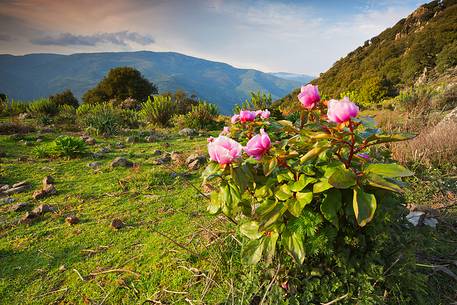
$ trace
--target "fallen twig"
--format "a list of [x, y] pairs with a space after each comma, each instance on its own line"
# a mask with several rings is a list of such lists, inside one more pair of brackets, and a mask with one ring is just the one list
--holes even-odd
[[85, 280], [78, 271], [79, 270], [77, 270], [73, 268], [73, 271], [76, 272], [79, 277], [82, 281], [86, 281]]
[[279, 263], [277, 269], [266, 290], [259, 305], [262, 305], [264, 302], [268, 293], [272, 286], [274, 282], [275, 281], [280, 269], [280, 265]]
[[106, 270], [98, 272], [93, 272], [88, 275], [92, 276], [96, 276], [101, 274], [112, 273], [124, 273], [122, 272], [130, 273], [136, 276], [136, 277], [140, 277], [140, 274], [137, 273], [127, 269], [109, 269], [111, 270]]
[[42, 297], [47, 295], [52, 294], [63, 291], [67, 291], [68, 290], [67, 286], [66, 288], [64, 288], [48, 292], [40, 295], [39, 297]]
[[321, 305], [330, 305], [340, 301], [347, 297], [349, 295], [347, 292], [346, 294], [339, 297], [327, 303], [321, 303]]

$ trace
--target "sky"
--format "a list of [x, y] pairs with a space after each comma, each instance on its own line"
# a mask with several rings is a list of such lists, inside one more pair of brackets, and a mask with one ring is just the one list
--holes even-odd
[[51, 53], [68, 54], [88, 52], [135, 51], [141, 50], [160, 51], [171, 51], [211, 60], [223, 62], [242, 68], [252, 68], [268, 72], [286, 72], [312, 75], [316, 76], [325, 71], [337, 60], [408, 15], [425, 1], [413, 0], [301, 0], [105, 0], [0, 0], [0, 53], [18, 55], [34, 53]]

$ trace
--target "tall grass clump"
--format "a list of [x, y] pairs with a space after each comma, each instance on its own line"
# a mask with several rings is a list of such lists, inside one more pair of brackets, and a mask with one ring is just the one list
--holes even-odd
[[76, 111], [77, 120], [81, 127], [87, 130], [93, 130], [97, 135], [101, 135], [108, 136], [117, 134], [123, 126], [123, 121], [119, 110], [108, 104], [98, 104], [94, 105], [88, 104], [82, 104]]
[[219, 114], [219, 111], [217, 105], [203, 101], [199, 101], [197, 105], [193, 105], [190, 112], [186, 114], [179, 115], [175, 115], [172, 120], [174, 125], [179, 128], [209, 129], [217, 128], [217, 122], [216, 120]]
[[170, 120], [175, 112], [176, 110], [176, 105], [169, 96], [167, 97], [158, 95], [153, 97], [154, 98], [148, 97], [147, 101], [143, 103], [141, 109], [140, 114], [142, 118], [147, 124], [156, 125], [162, 127], [166, 127], [170, 125]]
[[74, 137], [68, 136], [61, 136], [56, 139], [50, 143], [46, 143], [36, 147], [33, 152], [35, 156], [39, 158], [55, 157], [73, 158], [83, 156], [87, 153], [88, 149], [86, 143], [82, 139]]

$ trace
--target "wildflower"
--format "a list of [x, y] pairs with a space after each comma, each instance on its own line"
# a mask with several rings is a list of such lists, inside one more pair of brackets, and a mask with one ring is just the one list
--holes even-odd
[[335, 100], [330, 100], [328, 106], [328, 110], [327, 114], [329, 121], [337, 123], [342, 123], [348, 121], [352, 118], [356, 117], [359, 111], [359, 109], [357, 105], [350, 101], [348, 97], [343, 97], [345, 98], [339, 101]]
[[222, 165], [229, 164], [235, 160], [241, 157], [242, 149], [241, 144], [232, 139], [225, 136], [220, 136], [212, 140], [208, 145], [208, 151], [211, 160], [215, 161]]
[[271, 142], [269, 137], [267, 133], [262, 129], [261, 129], [259, 134], [256, 135], [249, 140], [245, 148], [244, 149], [245, 151], [248, 155], [253, 157], [258, 160], [266, 153], [267, 153], [271, 146]]
[[247, 110], [242, 110], [239, 115], [240, 121], [243, 123], [247, 122], [254, 121], [256, 117], [256, 112]]
[[309, 110], [311, 110], [316, 104], [320, 99], [319, 91], [318, 90], [318, 86], [315, 86], [311, 84], [307, 84], [309, 85], [303, 86], [301, 87], [301, 91], [297, 96], [303, 107]]

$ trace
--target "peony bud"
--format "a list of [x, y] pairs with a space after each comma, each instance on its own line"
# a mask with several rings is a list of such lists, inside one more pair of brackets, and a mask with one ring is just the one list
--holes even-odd
[[229, 135], [230, 133], [230, 128], [226, 126], [225, 126], [220, 134], [221, 135]]
[[309, 110], [311, 110], [316, 104], [320, 100], [320, 96], [318, 90], [318, 86], [315, 86], [311, 84], [307, 84], [309, 85], [303, 86], [301, 87], [301, 91], [297, 96], [303, 107]]
[[341, 101], [334, 100], [330, 100], [328, 106], [328, 110], [327, 114], [329, 121], [337, 123], [342, 123], [347, 121], [357, 116], [359, 109], [357, 105], [350, 101], [348, 97], [344, 97]]
[[267, 153], [271, 146], [271, 142], [269, 137], [267, 133], [262, 129], [261, 129], [259, 134], [255, 135], [254, 137], [249, 140], [244, 150], [248, 155], [253, 157], [258, 160], [266, 153]]
[[235, 160], [241, 157], [242, 149], [241, 144], [232, 139], [225, 136], [220, 136], [212, 140], [208, 145], [208, 151], [211, 160], [215, 161], [222, 165], [231, 163]]

